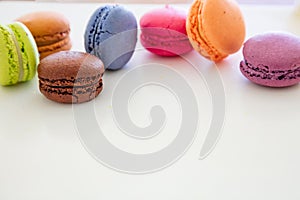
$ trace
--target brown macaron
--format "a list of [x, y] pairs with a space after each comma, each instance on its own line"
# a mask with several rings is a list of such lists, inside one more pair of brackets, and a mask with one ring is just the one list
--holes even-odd
[[42, 60], [38, 66], [39, 88], [42, 94], [51, 100], [61, 103], [80, 103], [89, 101], [97, 97], [102, 90], [103, 87], [102, 78], [104, 71], [104, 66], [101, 60], [97, 57], [87, 53], [71, 51], [61, 51], [48, 56]]
[[58, 12], [50, 11], [37, 11], [39, 12], [34, 12], [26, 14], [16, 19], [18, 21], [24, 24], [31, 32], [37, 44], [41, 59], [53, 53], [65, 50], [71, 50], [72, 44], [69, 36], [70, 32], [70, 24], [67, 18], [62, 14]]

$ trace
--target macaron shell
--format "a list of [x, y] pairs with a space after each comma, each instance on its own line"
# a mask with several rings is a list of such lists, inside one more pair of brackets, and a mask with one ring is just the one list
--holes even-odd
[[[184, 34], [180, 33], [181, 32], [173, 31], [168, 29], [154, 28], [144, 28], [143, 31], [140, 36], [140, 41], [143, 46], [144, 47], [149, 51], [157, 55], [164, 56], [176, 56], [184, 54], [189, 52], [193, 49], [189, 41]], [[165, 35], [165, 31], [171, 34], [170, 36]], [[155, 34], [150, 33], [155, 31]], [[151, 29], [149, 31], [145, 30], [147, 29]]]
[[86, 87], [77, 87], [79, 88], [73, 87], [75, 88], [69, 87], [60, 87], [56, 88], [50, 87], [46, 84], [44, 84], [40, 83], [40, 90], [43, 95], [48, 99], [56, 102], [69, 104], [67, 103], [80, 103], [87, 102], [93, 99], [99, 95], [103, 89], [102, 80], [101, 83], [100, 83]]
[[152, 10], [146, 13], [142, 16], [140, 20], [140, 24], [141, 28], [146, 28], [153, 27], [167, 29], [174, 30], [181, 33], [186, 34], [185, 22], [186, 20], [187, 15], [185, 11], [181, 9], [176, 9], [168, 5], [167, 4], [164, 8], [160, 8]]
[[[115, 70], [122, 68], [131, 58], [134, 52], [137, 41], [137, 22], [135, 17], [132, 12], [129, 11], [120, 6], [116, 6], [116, 7], [112, 9], [109, 13], [107, 17], [103, 22], [103, 27], [104, 33], [102, 33], [100, 37], [102, 37], [106, 41], [101, 44], [96, 40], [96, 48], [102, 49], [95, 54], [105, 63], [105, 65], [108, 69]], [[118, 47], [118, 51], [115, 50], [116, 47]], [[116, 52], [114, 56], [112, 52]]]
[[271, 32], [273, 33], [268, 33], [256, 35], [247, 40], [244, 45], [243, 50], [244, 59], [248, 62], [255, 66], [262, 65], [269, 66], [270, 70], [285, 70], [290, 69], [294, 66], [300, 66], [300, 38], [294, 35], [286, 33], [280, 32]]
[[287, 69], [284, 73], [280, 73], [282, 74], [282, 78], [278, 79], [279, 76], [275, 73], [267, 73], [263, 74], [260, 72], [266, 70], [262, 65], [254, 68], [252, 69], [249, 68], [249, 63], [248, 66], [244, 60], [240, 64], [240, 70], [243, 75], [248, 79], [254, 83], [264, 86], [280, 88], [278, 87], [287, 87], [295, 85], [299, 83], [300, 81], [300, 64], [298, 68], [299, 69], [290, 70], [293, 72], [289, 72]]
[[210, 43], [217, 49], [221, 52], [225, 54], [231, 54], [237, 52], [241, 47], [244, 41], [245, 37], [245, 25], [242, 13], [237, 3], [233, 0], [206, 0], [204, 3], [203, 12], [202, 16], [199, 16], [201, 21], [202, 29], [204, 33], [202, 33], [208, 37]]
[[[40, 63], [38, 67], [38, 74], [39, 78], [53, 80], [58, 80], [69, 79], [74, 82], [76, 77], [77, 78], [92, 77], [98, 75], [103, 74], [104, 70], [103, 63], [98, 58], [93, 55], [81, 52], [71, 51], [62, 51], [50, 55], [43, 59]], [[86, 84], [91, 84], [94, 82], [83, 83]]]
[[29, 30], [30, 30], [36, 41], [38, 46], [42, 46], [54, 43], [63, 39], [69, 36], [70, 26], [70, 24], [67, 18], [62, 14], [58, 12], [52, 11], [36, 11], [38, 12], [34, 12], [26, 14], [16, 19], [16, 21], [18, 21], [26, 25]]
[[34, 77], [36, 73], [36, 69], [39, 62], [39, 56], [36, 44], [34, 39], [30, 32], [26, 26], [18, 22], [15, 22], [9, 25], [9, 26], [14, 33], [16, 39], [18, 43], [18, 47], [20, 48], [20, 52], [22, 57], [22, 61], [23, 67], [20, 71], [22, 73], [19, 82], [22, 82], [30, 80]]

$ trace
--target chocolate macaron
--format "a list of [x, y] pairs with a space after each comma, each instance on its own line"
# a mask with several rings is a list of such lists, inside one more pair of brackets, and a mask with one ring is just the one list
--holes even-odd
[[39, 87], [42, 94], [49, 99], [61, 103], [80, 103], [92, 100], [99, 95], [103, 87], [102, 78], [104, 71], [104, 66], [101, 60], [95, 56], [87, 53], [71, 51], [62, 51], [50, 55], [42, 59], [38, 67]]

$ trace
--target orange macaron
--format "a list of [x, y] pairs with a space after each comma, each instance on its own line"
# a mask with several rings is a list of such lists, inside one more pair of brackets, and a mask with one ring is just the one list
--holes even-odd
[[53, 53], [65, 50], [71, 50], [72, 44], [69, 36], [70, 32], [70, 24], [67, 18], [62, 14], [58, 12], [50, 11], [38, 11], [36, 12], [28, 13], [16, 19], [16, 20], [24, 24], [31, 32], [37, 44], [41, 59]]
[[233, 0], [195, 0], [192, 5], [190, 9], [188, 17], [186, 23], [187, 34], [194, 49], [198, 51], [200, 54], [209, 59], [216, 62], [221, 60], [227, 57], [227, 56], [236, 52], [240, 49], [244, 41], [245, 37], [245, 25], [242, 13], [237, 3]]

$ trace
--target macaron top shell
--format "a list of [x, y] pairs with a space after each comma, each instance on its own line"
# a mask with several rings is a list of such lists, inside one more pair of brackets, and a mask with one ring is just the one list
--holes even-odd
[[81, 52], [69, 51], [60, 51], [62, 52], [55, 53], [48, 56], [41, 60], [38, 69], [38, 75], [40, 79], [59, 80], [68, 79], [73, 80], [82, 78], [91, 77], [104, 73], [104, 67], [102, 62], [100, 59], [93, 55]]
[[226, 54], [230, 54], [234, 53], [240, 49], [244, 41], [245, 37], [245, 26], [242, 14], [238, 5], [235, 1], [231, 0], [205, 0], [204, 3], [202, 12], [203, 12], [202, 16], [199, 15], [199, 22], [201, 19], [203, 30], [203, 35], [208, 37], [208, 40], [211, 41], [212, 45], [222, 53]]
[[163, 8], [155, 9], [144, 14], [140, 20], [140, 24], [141, 28], [146, 28], [155, 27], [168, 29], [177, 31], [181, 33], [186, 34], [186, 30], [185, 25], [186, 17], [187, 15], [185, 11], [181, 9], [175, 9], [172, 7], [167, 5]]
[[70, 24], [67, 18], [62, 14], [58, 12], [52, 11], [36, 11], [38, 12], [34, 12], [23, 15], [15, 20], [21, 22], [26, 25], [31, 32], [35, 39], [38, 45], [47, 45], [61, 40], [67, 37], [68, 37], [70, 30]]
[[277, 32], [270, 33], [257, 35], [251, 38], [245, 42], [243, 50], [244, 60], [254, 66], [258, 66], [260, 65], [267, 66], [271, 70], [286, 70], [295, 68], [300, 67], [300, 38], [294, 35], [286, 33]]

